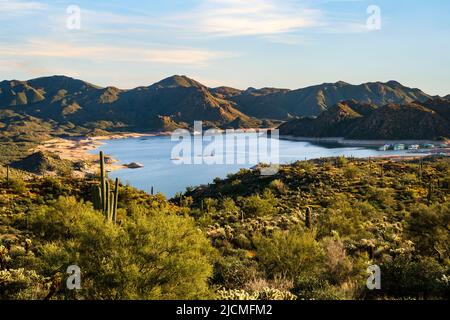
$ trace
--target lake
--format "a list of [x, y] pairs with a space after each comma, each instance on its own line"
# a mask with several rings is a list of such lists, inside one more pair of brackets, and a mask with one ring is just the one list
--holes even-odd
[[[153, 185], [155, 193], [159, 192], [164, 194], [168, 197], [172, 197], [178, 192], [184, 192], [187, 187], [211, 183], [216, 177], [225, 178], [228, 174], [237, 172], [242, 168], [252, 168], [255, 163], [237, 164], [175, 164], [174, 158], [172, 154], [173, 148], [180, 142], [172, 141], [170, 136], [151, 136], [151, 137], [110, 140], [93, 152], [97, 153], [100, 149], [123, 164], [135, 162], [145, 165], [140, 169], [124, 169], [112, 172], [108, 175], [112, 178], [120, 178], [123, 183], [128, 183], [139, 189], [150, 192]], [[412, 155], [406, 151], [379, 151], [375, 148], [357, 147], [346, 147], [334, 144], [318, 144], [307, 142], [283, 140], [278, 140], [279, 163], [288, 164], [300, 160], [342, 156], [361, 158], [389, 155]], [[239, 146], [234, 150], [238, 156], [240, 152], [249, 158], [255, 151], [248, 148], [238, 150]], [[206, 157], [217, 157], [226, 156], [226, 150], [215, 150], [211, 155], [207, 154]], [[195, 137], [192, 142], [193, 146], [196, 140], [204, 147], [211, 143], [202, 141], [200, 137]], [[197, 161], [202, 158], [201, 154], [197, 154], [193, 151], [192, 156]], [[273, 139], [265, 138], [267, 144], [273, 143]]]

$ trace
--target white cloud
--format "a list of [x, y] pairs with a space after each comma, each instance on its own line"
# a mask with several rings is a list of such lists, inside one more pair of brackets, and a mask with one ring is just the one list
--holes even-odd
[[8, 0], [0, 0], [0, 15], [14, 15], [27, 14], [31, 12], [35, 12], [35, 11], [44, 9], [46, 6], [43, 4], [38, 2], [30, 1]]
[[0, 56], [19, 57], [44, 58], [80, 59], [103, 62], [107, 61], [126, 62], [143, 62], [176, 64], [202, 66], [206, 65], [212, 60], [223, 58], [232, 57], [236, 55], [229, 52], [214, 51], [205, 49], [179, 47], [159, 48], [133, 47], [124, 47], [109, 45], [91, 45], [78, 43], [62, 42], [54, 40], [45, 40], [33, 39], [25, 43], [12, 46], [5, 46], [0, 53]]
[[191, 31], [216, 36], [241, 36], [270, 35], [286, 33], [309, 27], [318, 26], [321, 16], [320, 11], [307, 8], [301, 6], [296, 2], [288, 0], [203, 0], [202, 4], [195, 9], [187, 13], [174, 16], [169, 18]]

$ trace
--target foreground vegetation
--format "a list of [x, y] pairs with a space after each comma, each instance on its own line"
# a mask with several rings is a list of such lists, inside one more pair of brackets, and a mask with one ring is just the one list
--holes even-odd
[[[4, 169], [0, 168], [0, 299], [324, 299], [448, 299], [450, 291], [450, 203], [448, 199], [450, 180], [448, 159], [427, 159], [423, 161], [357, 160], [339, 158], [296, 163], [289, 166], [283, 166], [275, 176], [261, 176], [258, 170], [244, 170], [223, 180], [217, 178], [213, 184], [190, 189], [184, 194], [167, 201], [162, 195], [148, 195], [129, 186], [120, 185], [116, 224], [110, 221], [92, 205], [92, 187], [97, 181], [78, 180], [67, 175], [63, 178], [43, 177], [12, 170], [8, 182]], [[371, 291], [366, 288], [367, 266], [380, 265], [382, 277], [382, 290]], [[70, 291], [66, 287], [67, 269], [71, 265], [79, 266], [82, 273], [82, 289]]]

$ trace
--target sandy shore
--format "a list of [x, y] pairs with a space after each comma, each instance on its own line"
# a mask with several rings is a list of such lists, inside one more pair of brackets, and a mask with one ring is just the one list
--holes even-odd
[[[74, 162], [84, 162], [84, 167], [76, 174], [80, 176], [90, 173], [96, 173], [98, 170], [98, 155], [91, 152], [97, 149], [107, 140], [147, 137], [167, 135], [169, 133], [118, 133], [109, 135], [92, 137], [62, 138], [57, 138], [46, 141], [34, 149], [33, 152], [48, 152], [56, 154], [62, 159]], [[127, 168], [123, 164], [119, 164], [116, 159], [109, 158], [105, 167], [107, 171], [112, 171]]]
[[[43, 151], [57, 154], [60, 158], [74, 162], [84, 162], [83, 168], [76, 172], [76, 176], [83, 176], [87, 174], [92, 174], [98, 172], [98, 155], [91, 152], [97, 149], [107, 140], [149, 137], [156, 136], [171, 135], [167, 131], [160, 133], [120, 133], [102, 136], [90, 137], [64, 138], [56, 138], [45, 142], [34, 149], [33, 152]], [[287, 136], [282, 136], [281, 139], [322, 143], [326, 142], [331, 143], [337, 143], [348, 146], [372, 147], [398, 143], [411, 144], [417, 144], [436, 143], [436, 141], [431, 141], [423, 140], [417, 141], [401, 140], [348, 140], [341, 138], [307, 138]], [[111, 171], [118, 170], [126, 168], [125, 164], [121, 164], [115, 159], [109, 158], [106, 165], [106, 170]], [[381, 155], [375, 158], [387, 158], [401, 160], [427, 156], [432, 152], [421, 155], [400, 156], [396, 155]], [[450, 154], [450, 148], [440, 149], [440, 151]]]

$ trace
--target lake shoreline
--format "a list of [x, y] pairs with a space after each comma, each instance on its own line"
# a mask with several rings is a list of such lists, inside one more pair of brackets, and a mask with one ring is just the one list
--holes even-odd
[[[170, 132], [161, 132], [157, 133], [153, 132], [145, 133], [139, 133], [126, 132], [122, 133], [114, 133], [109, 135], [95, 136], [91, 137], [85, 136], [61, 138], [56, 138], [48, 140], [44, 142], [32, 150], [33, 153], [40, 152], [48, 152], [58, 155], [61, 159], [70, 161], [74, 163], [84, 162], [84, 167], [81, 169], [76, 171], [76, 176], [83, 177], [89, 174], [95, 174], [98, 170], [98, 155], [91, 153], [106, 143], [104, 141], [123, 139], [138, 138], [162, 136], [167, 136], [171, 134]], [[127, 166], [120, 164], [118, 159], [114, 159], [108, 156], [110, 160], [105, 164], [105, 169], [110, 172], [127, 168]]]
[[[92, 152], [105, 144], [105, 141], [112, 140], [170, 136], [172, 132], [155, 132], [141, 133], [125, 132], [91, 137], [85, 136], [65, 138], [57, 138], [46, 141], [31, 151], [36, 152], [49, 152], [57, 155], [62, 159], [77, 163], [83, 162], [83, 168], [76, 172], [76, 176], [83, 177], [88, 174], [95, 174], [98, 170], [98, 155]], [[318, 143], [334, 143], [350, 147], [378, 147], [387, 144], [416, 144], [437, 143], [437, 141], [423, 140], [355, 140], [335, 137], [323, 138], [315, 138], [288, 136], [280, 136], [281, 140]], [[120, 163], [120, 160], [111, 157], [107, 155], [109, 159], [105, 169], [111, 172], [129, 168], [125, 165]], [[407, 159], [430, 156], [432, 150], [426, 150], [431, 152], [425, 152], [421, 155], [383, 155], [377, 156], [377, 158], [396, 159]], [[450, 152], [449, 147], [441, 150], [449, 154]]]
[[324, 137], [320, 138], [306, 137], [299, 137], [288, 135], [281, 135], [280, 138], [285, 140], [306, 142], [329, 143], [337, 143], [345, 146], [364, 147], [381, 147], [388, 144], [392, 145], [397, 144], [415, 145], [416, 144], [420, 145], [427, 144], [447, 144], [448, 147], [448, 142], [443, 141], [429, 140], [416, 140], [412, 139], [410, 140], [406, 139], [400, 140], [374, 140], [352, 139], [348, 139], [341, 137]]

